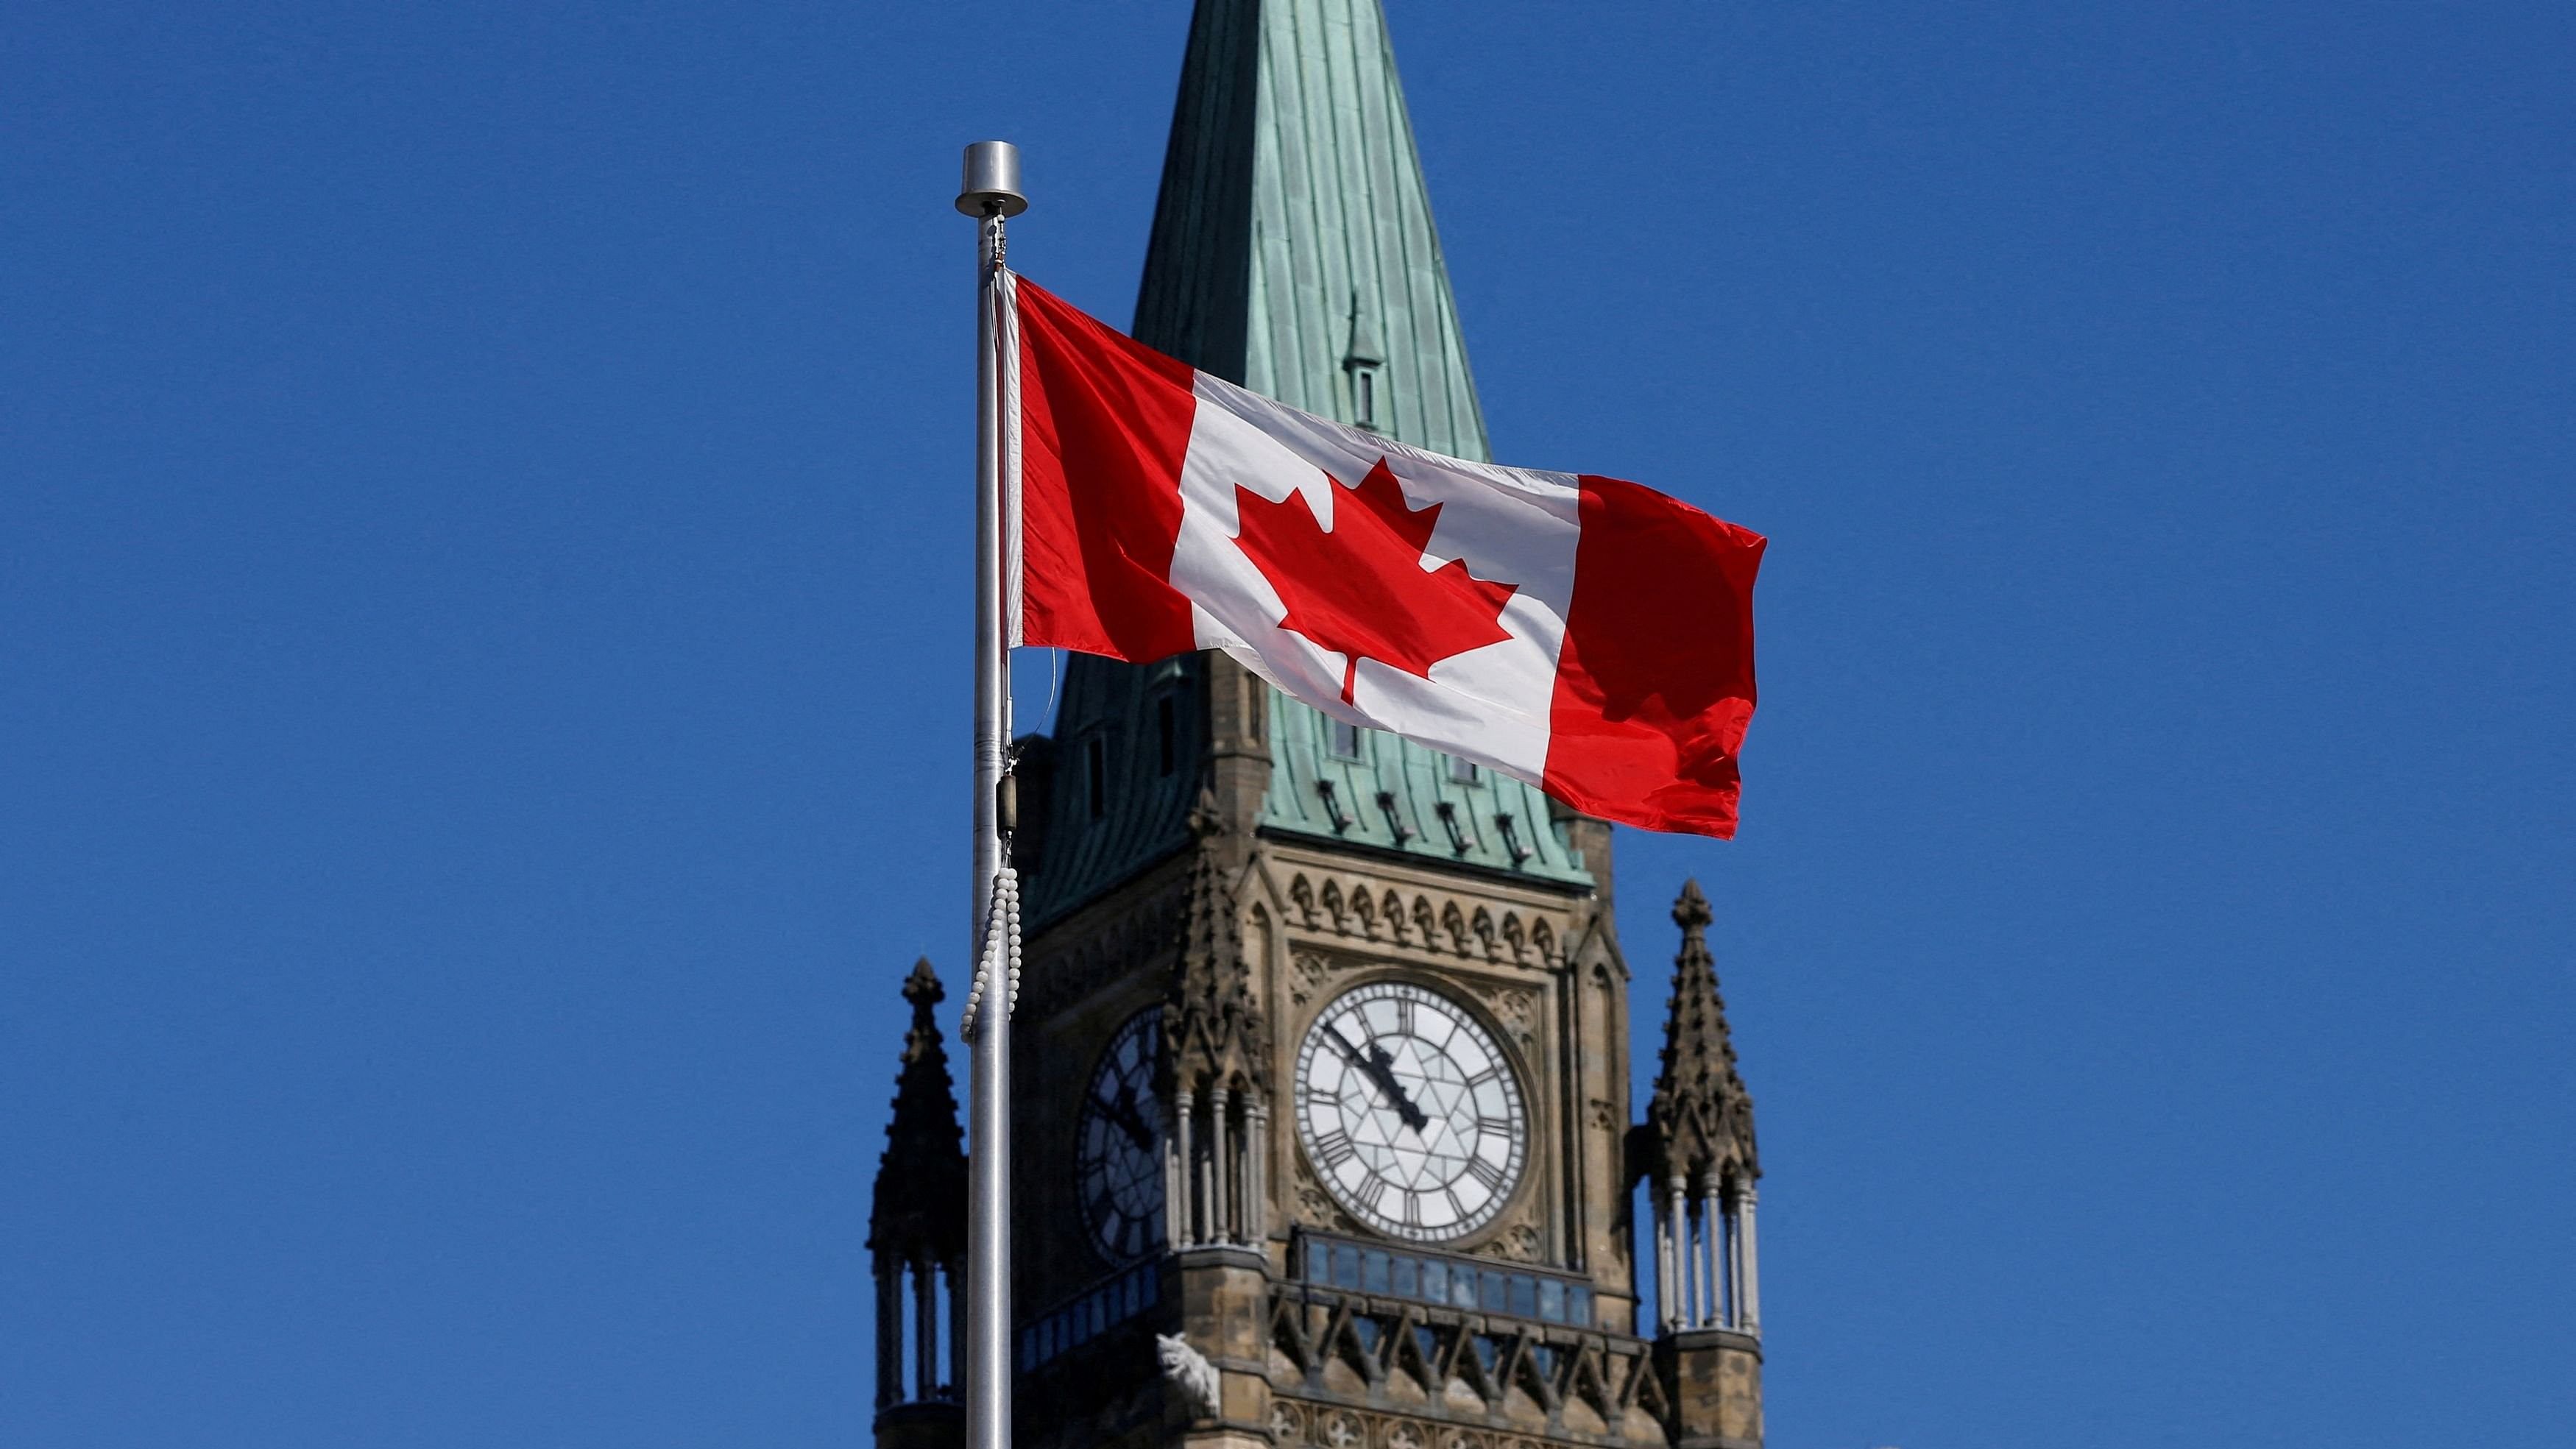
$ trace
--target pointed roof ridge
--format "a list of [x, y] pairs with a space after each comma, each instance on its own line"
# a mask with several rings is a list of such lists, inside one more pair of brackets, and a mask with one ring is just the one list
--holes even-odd
[[1647, 1115], [1659, 1143], [1662, 1173], [1667, 1179], [1719, 1174], [1734, 1165], [1758, 1177], [1751, 1097], [1740, 1075], [1713, 957], [1705, 936], [1714, 913], [1695, 878], [1686, 880], [1671, 913], [1682, 934], [1676, 957], [1659, 1072]]
[[913, 1010], [905, 1038], [887, 1138], [874, 1187], [868, 1247], [873, 1251], [923, 1256], [937, 1263], [961, 1258], [965, 1247], [966, 1165], [953, 1078], [933, 1010], [946, 994], [927, 956], [919, 959], [903, 983], [902, 994]]

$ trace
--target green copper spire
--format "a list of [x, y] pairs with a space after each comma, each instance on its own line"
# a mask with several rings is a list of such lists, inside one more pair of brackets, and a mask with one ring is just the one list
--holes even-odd
[[[1484, 461], [1488, 445], [1381, 5], [1377, 0], [1201, 0], [1195, 14], [1134, 325], [1138, 339], [1297, 408], [1373, 427], [1434, 451]], [[1360, 416], [1360, 378], [1368, 380], [1372, 415]]]
[[[1380, 0], [1197, 0], [1132, 330], [1140, 341], [1283, 402], [1457, 457], [1491, 456]], [[1197, 784], [1194, 764], [1204, 749], [1204, 662], [1196, 658], [1140, 668], [1078, 655], [1070, 663], [1056, 731], [1044, 854], [1028, 893], [1031, 917], [1043, 923], [1183, 845]], [[1273, 769], [1260, 827], [1578, 885], [1590, 882], [1539, 791], [1387, 736], [1348, 730], [1272, 691], [1268, 737]]]

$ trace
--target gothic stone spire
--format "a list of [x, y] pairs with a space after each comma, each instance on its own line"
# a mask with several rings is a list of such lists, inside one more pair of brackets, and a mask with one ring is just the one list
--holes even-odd
[[1194, 842], [1179, 927], [1176, 962], [1163, 1025], [1172, 1069], [1183, 1087], [1242, 1085], [1265, 1091], [1269, 1065], [1268, 1038], [1262, 1015], [1250, 989], [1234, 891], [1214, 800], [1205, 794], [1188, 820]]
[[1671, 913], [1683, 936], [1676, 960], [1660, 1070], [1647, 1114], [1659, 1157], [1658, 1171], [1667, 1180], [1737, 1173], [1759, 1177], [1751, 1098], [1739, 1074], [1713, 960], [1705, 936], [1713, 914], [1696, 880], [1687, 881]]
[[933, 1010], [945, 993], [928, 959], [918, 960], [901, 989], [912, 1008], [912, 1023], [906, 1035], [888, 1136], [875, 1185], [868, 1246], [875, 1253], [916, 1261], [947, 1263], [961, 1259], [965, 1246], [967, 1171], [952, 1076]]

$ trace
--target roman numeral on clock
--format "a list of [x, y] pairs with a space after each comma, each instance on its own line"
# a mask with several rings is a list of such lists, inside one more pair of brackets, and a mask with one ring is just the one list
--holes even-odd
[[1353, 1155], [1355, 1149], [1347, 1135], [1338, 1128], [1318, 1136], [1316, 1143], [1317, 1154], [1327, 1168], [1335, 1168]]
[[1480, 1155], [1470, 1157], [1467, 1166], [1470, 1173], [1491, 1192], [1500, 1188], [1504, 1181], [1503, 1169], [1494, 1166]]

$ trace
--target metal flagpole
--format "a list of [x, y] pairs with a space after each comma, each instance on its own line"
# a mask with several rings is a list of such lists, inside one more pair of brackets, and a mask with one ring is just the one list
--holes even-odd
[[1004, 272], [1006, 218], [1025, 210], [1017, 149], [1008, 142], [982, 141], [966, 147], [958, 210], [979, 219], [974, 717], [973, 873], [977, 985], [966, 1006], [966, 1025], [971, 1034], [968, 1236], [965, 1295], [967, 1449], [1008, 1449], [1011, 1438], [1010, 1330], [1009, 1077], [1010, 1009], [1016, 983], [1000, 980], [1006, 954], [1016, 955], [1015, 888], [1007, 873], [1005, 759], [1010, 733], [1004, 580], [1006, 447], [1004, 393], [1016, 394], [1016, 333]]

